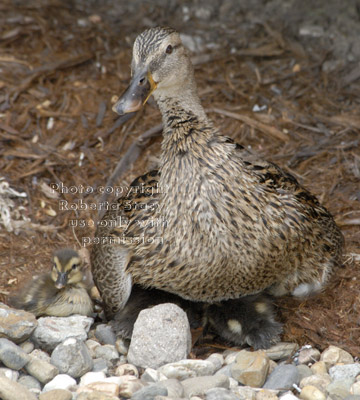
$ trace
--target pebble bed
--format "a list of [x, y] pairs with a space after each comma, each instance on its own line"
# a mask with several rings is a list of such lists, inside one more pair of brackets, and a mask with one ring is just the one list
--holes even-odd
[[314, 400], [360, 400], [360, 361], [339, 347], [331, 346], [321, 352], [310, 346], [300, 348], [294, 343], [280, 343], [267, 350], [252, 351], [248, 350], [228, 351], [212, 354], [206, 359], [187, 359], [191, 346], [191, 334], [186, 315], [180, 308], [172, 304], [163, 304], [141, 312], [136, 322], [130, 346], [121, 339], [116, 338], [110, 326], [105, 324], [94, 325], [94, 319], [82, 316], [73, 316], [65, 318], [51, 317], [36, 319], [32, 314], [0, 304], [0, 399], [5, 400], [110, 400], [123, 399], [146, 400], [178, 400], [182, 399], [199, 400], [293, 400], [297, 399]]

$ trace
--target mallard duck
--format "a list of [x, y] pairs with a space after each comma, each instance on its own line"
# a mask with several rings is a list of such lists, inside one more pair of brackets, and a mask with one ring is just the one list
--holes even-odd
[[164, 127], [159, 170], [149, 172], [133, 181], [126, 196], [118, 199], [117, 207], [108, 211], [98, 225], [92, 250], [91, 259], [94, 280], [102, 296], [107, 316], [111, 318], [123, 309], [129, 298], [133, 285], [162, 290], [196, 302], [215, 303], [257, 294], [266, 291], [274, 295], [289, 295], [302, 296], [317, 292], [327, 283], [336, 266], [340, 264], [343, 244], [343, 238], [330, 213], [291, 175], [276, 165], [260, 158], [221, 134], [205, 113], [198, 97], [191, 60], [178, 34], [173, 28], [149, 28], [137, 37], [134, 44], [131, 68], [132, 77], [130, 85], [112, 109], [120, 115], [139, 110], [152, 94], [159, 107]]
[[80, 314], [90, 316], [93, 312], [93, 303], [88, 294], [89, 285], [86, 281], [87, 278], [85, 272], [82, 268], [82, 261], [77, 251], [70, 249], [60, 249], [54, 253], [53, 260], [53, 265], [51, 271], [43, 274], [35, 278], [12, 299], [10, 299], [10, 305], [30, 312], [37, 316], [54, 316], [65, 317], [74, 314]]

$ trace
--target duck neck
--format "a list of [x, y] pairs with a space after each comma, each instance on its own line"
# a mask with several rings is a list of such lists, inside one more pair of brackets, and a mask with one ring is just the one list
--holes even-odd
[[188, 154], [196, 153], [198, 145], [203, 145], [208, 139], [208, 137], [213, 135], [213, 126], [211, 122], [208, 118], [200, 102], [194, 81], [191, 79], [183, 86], [170, 90], [160, 90], [154, 95], [162, 115], [163, 125], [162, 159], [163, 163], [178, 155], [182, 156]]

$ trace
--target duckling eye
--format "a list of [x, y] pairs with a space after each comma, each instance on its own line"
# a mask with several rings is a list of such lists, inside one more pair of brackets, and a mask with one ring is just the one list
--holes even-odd
[[78, 265], [77, 264], [73, 264], [72, 266], [72, 270], [73, 270], [77, 269]]
[[168, 45], [166, 49], [166, 54], [171, 54], [173, 52], [173, 48], [172, 45]]

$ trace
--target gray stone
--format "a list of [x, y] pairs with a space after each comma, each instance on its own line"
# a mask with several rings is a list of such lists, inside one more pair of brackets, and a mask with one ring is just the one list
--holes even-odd
[[50, 359], [51, 359], [49, 354], [44, 351], [43, 351], [39, 349], [35, 349], [29, 354], [32, 356], [47, 362], [50, 363]]
[[19, 372], [8, 368], [0, 368], [0, 375], [3, 376], [8, 377], [6, 378], [10, 379], [14, 381], [17, 381], [19, 377]]
[[135, 323], [128, 354], [128, 361], [137, 366], [155, 368], [170, 362], [175, 362], [186, 358], [190, 351], [191, 347], [191, 337], [190, 328], [186, 313], [179, 307], [174, 304], [169, 303], [165, 303], [149, 309], [142, 310], [139, 315]]
[[92, 371], [95, 372], [102, 372], [107, 373], [109, 369], [109, 363], [107, 360], [100, 358], [95, 358], [97, 359], [93, 359], [93, 366]]
[[36, 400], [35, 394], [31, 393], [27, 388], [20, 384], [12, 380], [0, 375], [0, 398], [3, 400]]
[[231, 369], [233, 364], [235, 363], [232, 364], [229, 364], [224, 366], [215, 373], [216, 374], [221, 374], [225, 375], [229, 377], [232, 377]]
[[137, 391], [132, 395], [131, 399], [134, 400], [153, 400], [155, 396], [167, 396], [168, 394], [168, 390], [164, 387], [157, 384], [151, 384], [153, 385], [143, 387], [143, 388]]
[[280, 390], [284, 390], [284, 391], [292, 389], [294, 384], [299, 385], [299, 373], [297, 367], [291, 364], [284, 364], [276, 367], [272, 373], [268, 377], [263, 387], [265, 389]]
[[25, 366], [28, 362], [30, 358], [28, 354], [18, 346], [9, 340], [5, 338], [0, 338], [0, 361], [7, 367], [15, 370], [19, 370]]
[[214, 364], [215, 368], [215, 371], [217, 371], [223, 366], [224, 362], [224, 358], [221, 354], [217, 353], [213, 353], [205, 360], [208, 361], [209, 361]]
[[36, 357], [30, 355], [30, 361], [26, 364], [25, 368], [27, 372], [42, 383], [45, 384], [54, 378], [59, 372], [57, 368], [53, 365], [43, 360]]
[[269, 358], [269, 359], [274, 360], [278, 360], [285, 359], [290, 357], [295, 353], [299, 346], [295, 343], [281, 342], [276, 344], [270, 348], [265, 350], [265, 352]]
[[118, 352], [115, 347], [115, 345], [105, 344], [107, 345], [102, 345], [95, 348], [95, 354], [96, 358], [102, 358], [109, 361], [117, 360], [120, 357]]
[[350, 395], [350, 389], [353, 382], [353, 379], [345, 379], [343, 380], [337, 380], [333, 382], [330, 383], [326, 388], [327, 393], [333, 398], [336, 399], [338, 398], [343, 399], [347, 396]]
[[69, 317], [49, 317], [39, 318], [37, 327], [32, 334], [32, 340], [41, 348], [48, 351], [52, 351], [56, 346], [68, 338], [73, 337], [83, 341], [87, 340], [87, 334], [93, 322], [93, 318], [78, 315], [74, 315]]
[[346, 396], [344, 400], [360, 400], [360, 395], [349, 395], [347, 396]]
[[34, 315], [25, 311], [11, 308], [4, 304], [0, 302], [0, 338], [7, 338], [16, 343], [22, 342], [29, 338], [38, 324], [38, 323]]
[[31, 389], [41, 390], [41, 385], [39, 381], [33, 377], [29, 375], [25, 375], [19, 378], [18, 382], [19, 383], [26, 387], [30, 390]]
[[239, 398], [232, 392], [231, 391], [224, 388], [214, 388], [209, 390], [204, 394], [206, 395], [205, 399], [208, 400], [239, 400]]
[[351, 379], [354, 381], [356, 377], [360, 374], [360, 363], [354, 363], [356, 364], [336, 365], [334, 366], [329, 369], [329, 374], [332, 379], [332, 380], [336, 381], [337, 380]]
[[42, 393], [41, 393], [39, 397], [39, 400], [72, 400], [72, 394], [70, 391], [62, 389], [57, 389]]
[[199, 376], [204, 376], [213, 375], [215, 371], [215, 367], [213, 363], [209, 361], [205, 360], [190, 359], [186, 359], [177, 362], [164, 365], [157, 370], [167, 377], [175, 379], [182, 380]]
[[306, 365], [300, 364], [302, 365], [298, 365], [297, 367], [299, 374], [299, 381], [301, 382], [302, 379], [307, 377], [313, 375], [313, 373], [311, 369]]
[[209, 390], [213, 388], [220, 387], [227, 389], [229, 388], [229, 378], [224, 375], [215, 375], [213, 376], [203, 376], [194, 378], [190, 378], [183, 381], [182, 380], [182, 384], [184, 388], [185, 396], [189, 397], [194, 396], [203, 396]]
[[167, 380], [159, 381], [158, 385], [166, 388], [168, 392], [168, 396], [171, 397], [177, 397], [182, 398], [184, 395], [184, 390], [183, 386], [178, 380], [174, 379], [165, 379]]
[[60, 389], [70, 390], [76, 387], [76, 380], [68, 375], [64, 374], [59, 374], [53, 379], [44, 386], [43, 391], [43, 392], [47, 392], [51, 390]]
[[95, 332], [95, 336], [99, 341], [102, 344], [106, 344], [115, 345], [116, 341], [116, 336], [111, 326], [106, 324], [100, 324], [96, 326]]
[[93, 361], [91, 357], [88, 349], [85, 344], [81, 341], [77, 339], [73, 338], [68, 338], [62, 343], [57, 346], [52, 353], [51, 358], [51, 363], [56, 366], [61, 374], [65, 374], [69, 375], [74, 378], [78, 378], [88, 372], [93, 368]]

